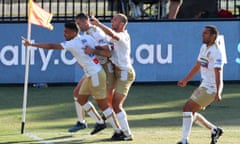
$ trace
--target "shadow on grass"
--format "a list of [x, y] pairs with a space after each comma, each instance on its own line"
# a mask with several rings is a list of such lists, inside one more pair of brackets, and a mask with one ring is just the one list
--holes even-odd
[[[181, 125], [181, 117], [182, 113], [181, 110], [184, 103], [189, 96], [196, 87], [196, 85], [191, 85], [185, 88], [180, 88], [173, 84], [134, 84], [130, 91], [124, 106], [125, 107], [129, 117], [134, 117], [128, 121], [132, 127], [139, 127], [170, 126], [177, 126]], [[54, 87], [42, 88], [29, 88], [28, 105], [29, 113], [31, 121], [50, 121], [68, 118], [75, 118], [76, 116], [73, 101], [72, 91], [75, 86], [52, 86]], [[205, 111], [200, 112], [207, 116], [210, 120], [218, 121], [219, 117], [224, 124], [224, 120], [228, 120], [229, 116], [228, 113], [236, 113], [239, 109], [239, 97], [234, 97], [230, 98], [223, 99], [223, 102], [219, 103], [214, 103], [209, 106]], [[23, 87], [0, 87], [1, 98], [2, 98], [0, 106], [1, 110], [8, 109], [12, 109], [16, 108], [21, 109], [22, 101], [22, 95]], [[238, 93], [239, 89], [237, 84], [225, 85], [225, 93], [226, 95], [234, 93]], [[161, 114], [170, 112], [169, 113], [177, 113], [179, 115], [172, 116], [167, 117]], [[231, 115], [231, 119], [239, 120], [239, 115]], [[135, 118], [136, 116], [143, 117], [139, 119]], [[240, 122], [236, 122], [236, 124], [240, 124]], [[95, 101], [91, 100], [96, 105]], [[38, 109], [34, 108], [38, 107]]]

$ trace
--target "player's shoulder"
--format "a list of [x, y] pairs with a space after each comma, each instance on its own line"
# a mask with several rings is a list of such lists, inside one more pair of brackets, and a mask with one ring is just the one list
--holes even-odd
[[212, 49], [211, 49], [213, 52], [220, 53], [220, 51], [219, 47], [215, 44], [213, 46], [212, 44]]
[[90, 25], [89, 31], [92, 33], [96, 33], [100, 31], [101, 31], [101, 29], [95, 25]]
[[91, 25], [90, 28], [92, 32], [93, 33], [97, 33], [103, 35], [105, 35], [104, 31], [99, 27], [95, 25]]
[[81, 36], [80, 38], [80, 35], [78, 35], [74, 37], [74, 38], [65, 42], [69, 43], [75, 43], [80, 40]]

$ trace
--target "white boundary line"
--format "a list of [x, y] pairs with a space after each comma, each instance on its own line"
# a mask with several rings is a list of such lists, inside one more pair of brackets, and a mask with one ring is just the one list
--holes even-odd
[[[62, 138], [50, 140], [46, 140], [40, 137], [33, 133], [28, 133], [24, 134], [24, 135], [40, 143], [45, 144], [52, 144], [60, 142], [65, 142], [72, 141], [81, 140], [95, 136], [96, 135], [91, 135], [87, 133], [82, 133], [86, 136], [82, 137], [83, 136], [79, 137], [72, 137]], [[165, 133], [172, 133], [172, 131], [170, 130], [163, 130], [161, 131], [153, 132], [150, 134], [160, 134], [164, 132]], [[195, 130], [191, 132], [195, 133], [202, 133], [207, 131], [205, 130]], [[229, 130], [225, 130], [225, 132], [234, 132], [239, 133], [240, 131], [240, 130], [231, 130], [227, 129]], [[72, 133], [68, 133], [62, 132], [64, 133], [59, 133], [59, 134], [67, 136], [67, 135], [70, 136], [71, 134]], [[144, 134], [145, 132], [136, 131], [133, 133], [138, 134]], [[110, 132], [104, 132], [102, 133], [109, 134], [110, 134]], [[44, 134], [47, 134], [47, 133], [44, 132]], [[54, 133], [49, 133], [49, 134], [53, 134]], [[180, 130], [179, 133], [181, 133]], [[40, 134], [42, 133], [37, 133]]]
[[38, 137], [38, 136], [31, 133], [25, 133], [27, 134], [23, 134], [26, 136], [33, 139], [34, 140], [44, 144], [53, 144], [55, 143], [49, 142], [40, 137]]
[[[91, 137], [95, 136], [93, 135], [87, 134], [86, 136], [82, 137], [79, 138], [75, 137], [62, 138], [51, 140], [46, 140], [40, 137], [35, 134], [31, 133], [28, 133], [24, 134], [24, 135], [40, 143], [45, 144], [54, 144], [54, 142], [62, 142], [66, 141], [64, 142], [76, 140], [81, 140]], [[59, 133], [64, 135], [66, 134], [67, 135], [71, 134], [69, 133]], [[54, 133], [49, 133], [52, 134]], [[46, 134], [45, 132], [44, 134]]]

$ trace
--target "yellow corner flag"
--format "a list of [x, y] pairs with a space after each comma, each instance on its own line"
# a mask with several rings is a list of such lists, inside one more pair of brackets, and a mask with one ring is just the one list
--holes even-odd
[[52, 18], [53, 15], [40, 7], [39, 5], [31, 0], [29, 0], [29, 4], [28, 9], [29, 7], [28, 16], [28, 22], [32, 23], [33, 24], [47, 28], [50, 30], [53, 30], [53, 27], [51, 23], [50, 22]]

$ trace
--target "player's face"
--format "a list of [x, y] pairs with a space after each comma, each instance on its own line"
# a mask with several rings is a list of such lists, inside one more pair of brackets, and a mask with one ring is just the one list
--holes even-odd
[[64, 36], [67, 41], [72, 39], [78, 34], [76, 32], [68, 28], [65, 28], [64, 31]]
[[210, 33], [209, 29], [205, 28], [202, 34], [202, 42], [206, 44], [208, 44], [212, 41], [213, 37], [214, 36]]
[[88, 23], [87, 22], [89, 21], [86, 20], [82, 21], [84, 20], [76, 19], [75, 21], [76, 23], [79, 27], [81, 31], [87, 31], [88, 29]]
[[121, 18], [117, 15], [113, 17], [111, 21], [112, 25], [112, 29], [116, 31], [119, 29], [120, 23], [121, 23], [120, 19]]

